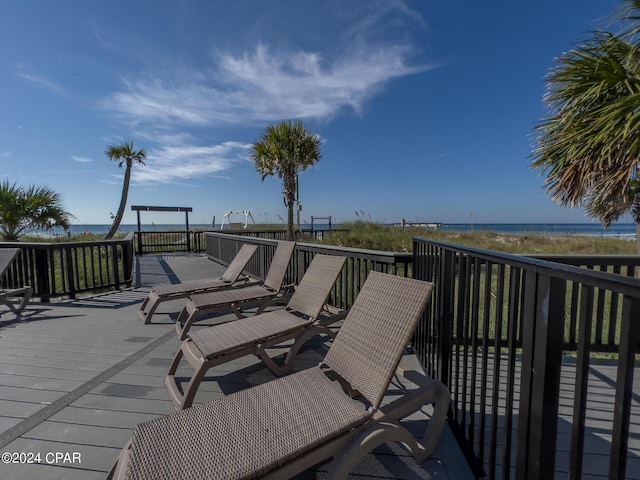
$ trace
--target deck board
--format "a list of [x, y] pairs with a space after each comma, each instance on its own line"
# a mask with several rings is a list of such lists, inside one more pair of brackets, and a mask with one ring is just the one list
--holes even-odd
[[[61, 452], [80, 455], [81, 463], [2, 465], [2, 479], [83, 479], [104, 478], [136, 424], [175, 411], [163, 383], [169, 363], [180, 345], [173, 328], [177, 302], [166, 302], [154, 316], [154, 323], [146, 326], [138, 319], [137, 310], [150, 285], [190, 279], [221, 276], [222, 267], [200, 256], [177, 256], [136, 258], [138, 288], [72, 301], [30, 305], [22, 321], [14, 321], [9, 313], [0, 319], [0, 443], [2, 452]], [[380, 447], [353, 471], [352, 478], [390, 478], [422, 479], [473, 478], [450, 431], [446, 428], [435, 456], [418, 466], [397, 444]], [[256, 357], [248, 356], [209, 371], [196, 398], [196, 403], [205, 402], [275, 378]], [[328, 343], [320, 340], [305, 350], [296, 369], [307, 368], [318, 363], [328, 348]], [[302, 474], [298, 478], [325, 478], [328, 466], [327, 461]], [[406, 420], [408, 428], [418, 431], [425, 427], [427, 416], [418, 414]], [[197, 328], [234, 318], [218, 316], [203, 321]], [[285, 347], [271, 350], [274, 356], [286, 352]]]

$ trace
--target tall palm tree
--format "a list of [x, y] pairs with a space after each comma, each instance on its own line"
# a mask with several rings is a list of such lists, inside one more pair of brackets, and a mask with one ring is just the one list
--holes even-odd
[[640, 186], [638, 174], [640, 160], [640, 0], [626, 0], [624, 9], [617, 14], [621, 31], [616, 34], [600, 30], [594, 31], [588, 39], [560, 57], [548, 78], [549, 90], [544, 99], [551, 112], [536, 128], [539, 133], [532, 167], [541, 169], [546, 175], [547, 190], [555, 201], [566, 206], [584, 206], [588, 215], [598, 219], [606, 228], [626, 213], [631, 213], [637, 227], [637, 246], [640, 255]]
[[57, 227], [68, 229], [73, 216], [61, 206], [61, 196], [48, 187], [32, 185], [26, 188], [19, 186], [15, 183], [11, 184], [6, 180], [0, 184], [0, 235], [4, 241], [17, 241], [26, 233], [33, 230], [45, 230]]
[[144, 160], [146, 157], [146, 151], [143, 149], [136, 150], [134, 146], [133, 142], [126, 142], [120, 145], [109, 145], [105, 152], [110, 160], [119, 161], [119, 168], [126, 164], [124, 179], [123, 188], [119, 207], [113, 221], [112, 226], [104, 238], [109, 239], [113, 237], [117, 231], [123, 218], [126, 206], [131, 177], [131, 170], [134, 163], [145, 165]]
[[293, 225], [294, 221], [294, 205], [298, 197], [298, 173], [319, 162], [321, 155], [320, 149], [321, 141], [318, 135], [308, 131], [301, 120], [291, 120], [268, 126], [257, 142], [253, 143], [251, 156], [256, 166], [257, 171], [262, 175], [262, 180], [269, 176], [276, 175], [283, 181], [282, 192], [284, 196], [284, 202], [288, 210], [288, 236], [290, 240], [294, 239]]

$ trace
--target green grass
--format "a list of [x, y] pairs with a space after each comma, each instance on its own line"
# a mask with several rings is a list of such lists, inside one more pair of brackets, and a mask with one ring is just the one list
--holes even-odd
[[319, 243], [348, 247], [400, 252], [412, 252], [412, 238], [417, 237], [476, 248], [514, 254], [624, 254], [631, 255], [636, 254], [636, 245], [634, 241], [618, 238], [571, 235], [517, 234], [503, 234], [495, 232], [478, 230], [465, 232], [447, 231], [413, 227], [403, 229], [399, 227], [357, 221], [343, 224], [341, 228], [348, 229], [348, 232], [335, 232]]

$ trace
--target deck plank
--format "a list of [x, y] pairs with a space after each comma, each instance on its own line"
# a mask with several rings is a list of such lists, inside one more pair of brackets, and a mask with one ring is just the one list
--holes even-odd
[[[24, 320], [0, 326], [0, 439], [3, 452], [63, 452], [80, 455], [82, 462], [72, 464], [2, 465], [2, 479], [83, 479], [104, 478], [136, 424], [175, 411], [163, 383], [169, 364], [180, 344], [174, 333], [173, 322], [181, 302], [166, 302], [154, 317], [153, 324], [145, 325], [138, 318], [137, 311], [150, 286], [156, 283], [169, 283], [178, 278], [185, 280], [220, 276], [224, 268], [200, 256], [137, 257], [136, 288], [78, 300], [30, 306]], [[391, 478], [422, 479], [473, 478], [450, 432], [446, 430], [436, 454], [420, 466], [397, 445], [384, 446], [365, 458], [353, 473], [352, 478]], [[196, 398], [196, 404], [275, 379], [256, 357], [249, 356], [213, 369], [208, 373]], [[307, 368], [318, 363], [324, 356], [329, 344], [320, 339], [304, 351], [296, 369]], [[325, 478], [327, 466], [326, 462], [303, 474], [298, 478]], [[407, 427], [417, 430], [424, 427], [427, 416], [419, 415], [408, 419]], [[196, 328], [235, 318], [218, 316], [201, 321]], [[272, 355], [282, 354], [287, 348], [269, 350]], [[180, 368], [179, 373], [190, 374], [189, 368]]]

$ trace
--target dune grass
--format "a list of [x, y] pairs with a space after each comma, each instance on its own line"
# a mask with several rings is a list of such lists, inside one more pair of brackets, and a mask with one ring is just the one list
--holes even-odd
[[506, 234], [489, 231], [476, 230], [472, 231], [447, 231], [413, 227], [402, 228], [368, 222], [358, 221], [342, 224], [340, 228], [348, 230], [332, 233], [320, 243], [348, 247], [400, 252], [412, 252], [412, 238], [416, 237], [488, 250], [517, 254], [620, 254], [631, 255], [636, 254], [635, 241], [619, 238], [573, 235], [515, 234]]

